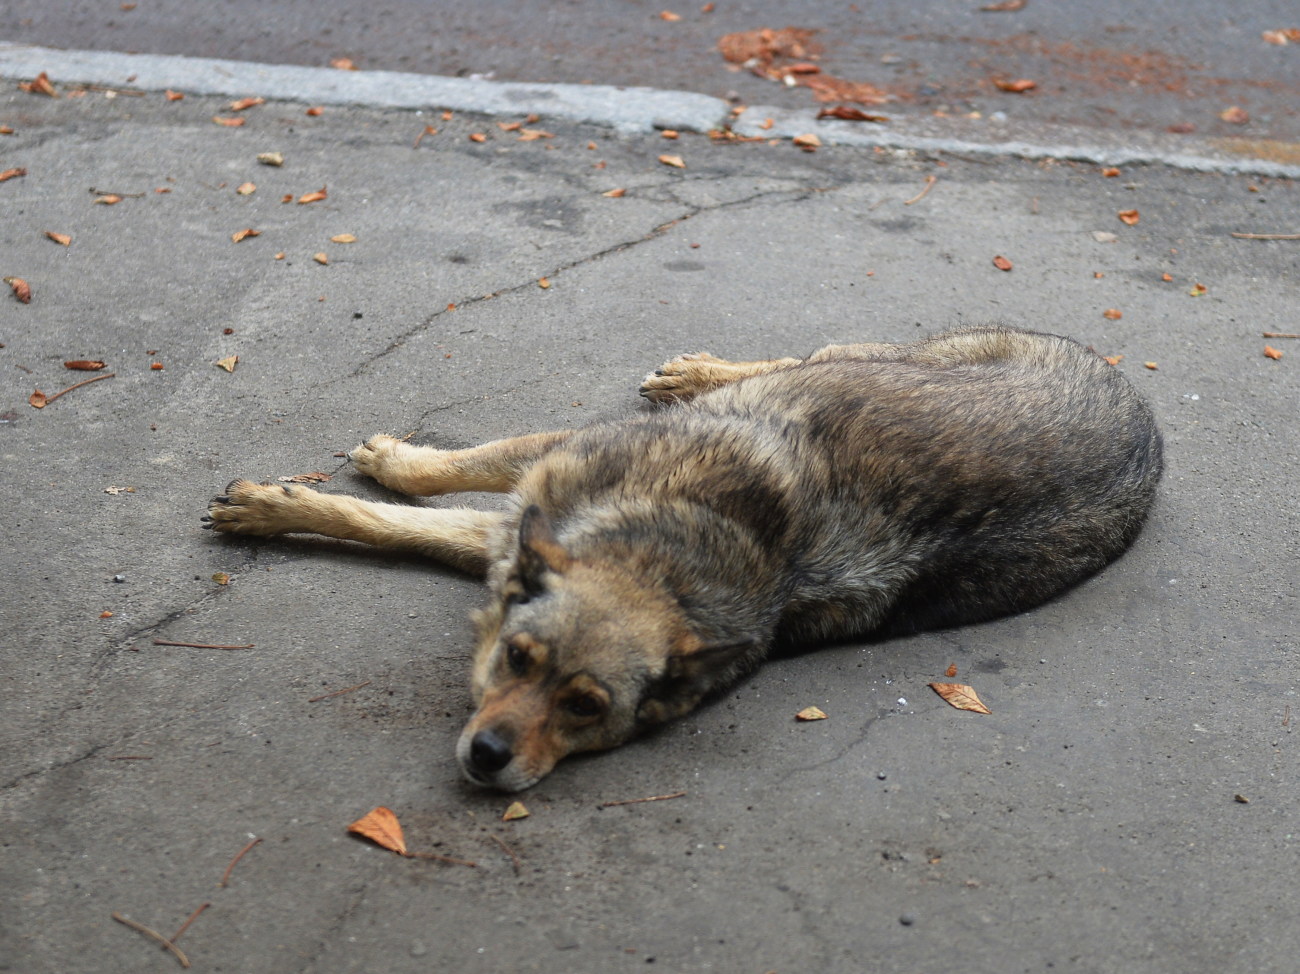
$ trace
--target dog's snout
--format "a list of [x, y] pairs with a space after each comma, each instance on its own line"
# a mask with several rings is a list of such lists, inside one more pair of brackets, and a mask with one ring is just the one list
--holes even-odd
[[496, 773], [508, 765], [513, 758], [513, 752], [510, 744], [500, 735], [491, 729], [480, 731], [474, 735], [470, 747], [470, 762], [474, 769], [486, 774]]

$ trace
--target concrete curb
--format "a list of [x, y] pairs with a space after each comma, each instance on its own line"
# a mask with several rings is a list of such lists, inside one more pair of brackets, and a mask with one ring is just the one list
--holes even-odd
[[[484, 114], [517, 116], [528, 113], [609, 127], [628, 135], [663, 129], [704, 132], [731, 122], [737, 134], [785, 139], [814, 131], [824, 144], [950, 153], [981, 157], [1056, 158], [1108, 166], [1154, 164], [1190, 171], [1300, 179], [1300, 165], [1251, 155], [1262, 142], [1234, 149], [1229, 140], [1195, 141], [1147, 133], [1117, 133], [1061, 126], [1036, 126], [1030, 131], [991, 119], [974, 124], [965, 119], [896, 118], [886, 126], [816, 119], [815, 113], [754, 105], [734, 119], [726, 101], [697, 93], [636, 87], [504, 82], [381, 71], [353, 71], [176, 56], [64, 50], [0, 43], [0, 77], [23, 79], [51, 71], [55, 81], [113, 85], [149, 90], [177, 89], [192, 94], [236, 97], [256, 94], [271, 99], [309, 103], [407, 109], [447, 109]], [[1300, 154], [1300, 146], [1271, 144], [1288, 156]]]

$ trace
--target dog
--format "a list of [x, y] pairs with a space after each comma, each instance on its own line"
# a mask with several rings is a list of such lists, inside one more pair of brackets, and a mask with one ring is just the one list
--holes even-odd
[[458, 740], [457, 760], [469, 781], [507, 791], [530, 788], [569, 753], [611, 748], [692, 709], [757, 665], [774, 646], [800, 646], [961, 625], [1032, 608], [1096, 572], [1130, 546], [1147, 516], [1162, 469], [1162, 442], [1150, 409], [1116, 368], [1069, 338], [992, 326], [955, 331], [911, 343], [828, 346], [805, 358], [733, 363], [702, 353], [676, 357], [645, 378], [640, 394], [665, 408], [585, 428], [508, 438], [470, 449], [442, 450], [376, 435], [349, 454], [356, 469], [397, 492], [426, 496], [459, 491], [509, 492], [508, 512], [373, 503], [295, 485], [234, 481], [210, 503], [204, 527], [241, 536], [305, 533], [413, 549], [487, 580], [492, 601], [476, 614], [477, 644], [470, 681], [477, 709]]

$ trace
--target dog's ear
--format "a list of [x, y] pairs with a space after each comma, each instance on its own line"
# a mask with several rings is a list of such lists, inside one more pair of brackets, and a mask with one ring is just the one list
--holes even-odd
[[549, 519], [538, 505], [530, 505], [524, 512], [520, 523], [518, 564], [520, 581], [529, 597], [537, 595], [543, 591], [542, 576], [548, 571], [562, 574], [570, 567], [572, 560], [556, 539]]
[[747, 663], [746, 657], [752, 655], [758, 641], [750, 635], [738, 640], [713, 643], [705, 643], [693, 638], [676, 648], [668, 658], [664, 676], [678, 693], [699, 697], [720, 683], [729, 683]]

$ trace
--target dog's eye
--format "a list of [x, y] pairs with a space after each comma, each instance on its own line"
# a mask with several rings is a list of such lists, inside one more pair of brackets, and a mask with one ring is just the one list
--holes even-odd
[[525, 650], [513, 644], [509, 644], [506, 651], [507, 663], [514, 674], [520, 676], [525, 674], [531, 662], [531, 657]]
[[603, 709], [600, 700], [589, 694], [585, 694], [572, 698], [566, 702], [565, 709], [571, 714], [580, 718], [589, 718], [599, 716]]

